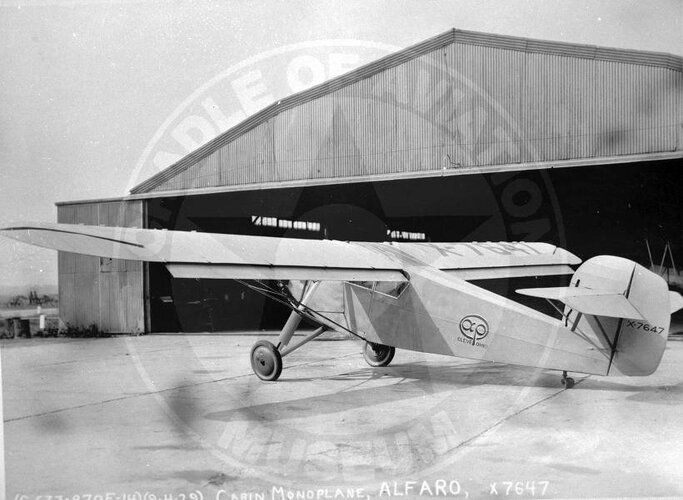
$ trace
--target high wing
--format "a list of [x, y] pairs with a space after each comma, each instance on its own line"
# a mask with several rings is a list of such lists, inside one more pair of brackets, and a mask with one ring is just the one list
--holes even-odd
[[34, 245], [73, 253], [128, 260], [139, 260], [164, 263], [173, 276], [180, 278], [318, 280], [351, 281], [409, 281], [405, 269], [414, 266], [429, 266], [438, 268], [463, 279], [480, 279], [500, 277], [572, 273], [570, 265], [581, 263], [580, 259], [563, 249], [544, 243], [388, 243], [346, 242], [331, 240], [310, 240], [227, 234], [47, 223], [31, 223], [0, 229], [0, 235]]

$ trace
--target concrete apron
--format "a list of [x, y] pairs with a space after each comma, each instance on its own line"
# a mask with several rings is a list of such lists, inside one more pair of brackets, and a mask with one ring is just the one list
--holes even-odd
[[85, 340], [39, 339], [2, 342], [7, 492], [9, 499], [19, 494], [84, 495], [151, 493], [158, 495], [200, 492], [204, 498], [288, 498], [288, 494], [311, 498], [392, 497], [413, 498], [436, 496], [471, 498], [509, 496], [558, 498], [565, 497], [683, 496], [683, 452], [677, 443], [683, 442], [683, 341], [672, 336], [659, 371], [645, 378], [579, 376], [575, 389], [563, 391], [558, 373], [400, 351], [389, 368], [372, 369], [363, 362], [359, 341], [315, 341], [285, 358], [282, 378], [276, 383], [261, 382], [250, 371], [249, 352], [256, 335], [240, 336], [154, 336]]

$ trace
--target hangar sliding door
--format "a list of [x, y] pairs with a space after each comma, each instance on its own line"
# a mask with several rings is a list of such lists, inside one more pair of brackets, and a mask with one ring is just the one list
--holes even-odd
[[[143, 262], [94, 257], [59, 251], [58, 264], [59, 286], [59, 303], [60, 317], [64, 323], [80, 327], [85, 327], [95, 324], [100, 330], [112, 333], [140, 333], [144, 331], [144, 271]], [[58, 222], [63, 223], [131, 227], [143, 227], [143, 201], [115, 201], [66, 204], [58, 205]]]

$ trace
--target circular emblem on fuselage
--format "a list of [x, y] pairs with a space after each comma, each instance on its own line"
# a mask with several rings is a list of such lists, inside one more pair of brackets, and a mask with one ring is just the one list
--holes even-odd
[[478, 315], [468, 315], [461, 320], [459, 324], [459, 329], [463, 335], [474, 342], [481, 340], [487, 336], [489, 332], [489, 326], [486, 320], [482, 317]]

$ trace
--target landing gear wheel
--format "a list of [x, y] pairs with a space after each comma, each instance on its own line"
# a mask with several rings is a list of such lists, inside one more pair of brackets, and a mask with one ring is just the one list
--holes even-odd
[[363, 353], [365, 361], [372, 367], [384, 367], [389, 365], [395, 354], [395, 347], [366, 342], [364, 346]]
[[255, 343], [251, 351], [251, 365], [254, 372], [259, 378], [265, 381], [274, 381], [278, 379], [282, 371], [282, 357], [276, 347], [269, 341], [262, 340]]
[[575, 382], [573, 378], [567, 376], [567, 371], [563, 372], [562, 380], [561, 381], [563, 386], [567, 389], [571, 389], [575, 384]]

